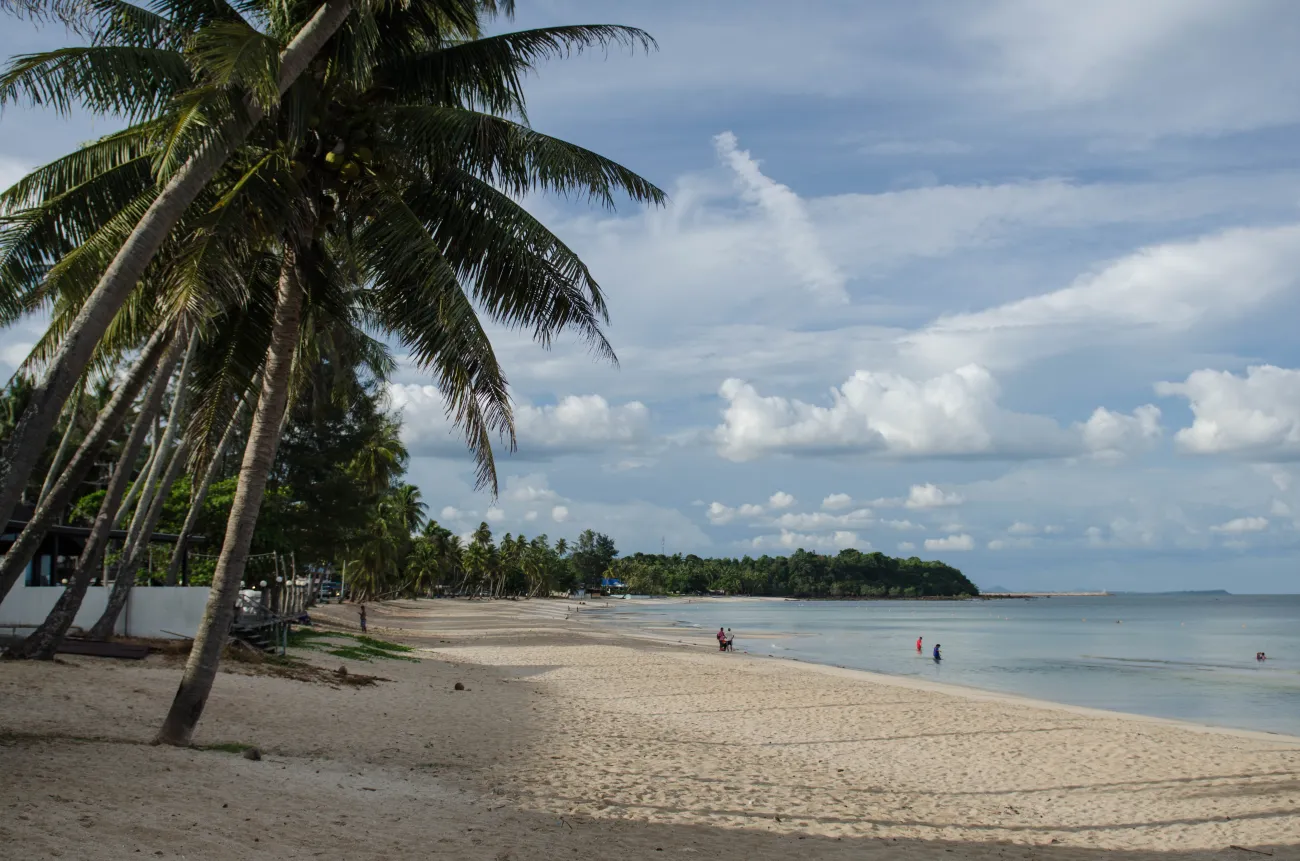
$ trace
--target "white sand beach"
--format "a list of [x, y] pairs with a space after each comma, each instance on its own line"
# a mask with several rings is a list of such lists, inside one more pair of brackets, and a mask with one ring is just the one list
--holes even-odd
[[[148, 745], [181, 673], [176, 658], [152, 657], [140, 662], [62, 656], [57, 664], [0, 663], [0, 858], [327, 858], [582, 859], [710, 856], [747, 859], [824, 858], [1247, 859], [1300, 857], [1300, 739], [1259, 733], [1214, 731], [738, 654], [720, 654], [708, 640], [632, 639], [598, 627], [563, 601], [422, 601], [370, 606], [371, 633], [416, 647], [419, 660], [362, 662], [303, 652], [311, 663], [384, 677], [377, 685], [358, 688], [250, 674], [243, 667], [220, 676], [195, 742], [256, 744], [263, 761], [212, 750], [179, 750]], [[332, 605], [317, 615], [353, 627], [355, 608]]]

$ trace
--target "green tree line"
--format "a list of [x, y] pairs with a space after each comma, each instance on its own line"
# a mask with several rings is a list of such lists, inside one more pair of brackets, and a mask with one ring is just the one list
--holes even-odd
[[736, 595], [805, 597], [810, 598], [908, 598], [977, 596], [980, 590], [959, 570], [940, 561], [924, 561], [916, 557], [900, 559], [877, 552], [865, 553], [848, 548], [833, 556], [798, 549], [788, 557], [703, 558], [693, 555], [634, 554], [616, 561], [610, 568], [611, 575], [623, 581], [631, 592], [646, 594], [688, 594], [719, 592]]

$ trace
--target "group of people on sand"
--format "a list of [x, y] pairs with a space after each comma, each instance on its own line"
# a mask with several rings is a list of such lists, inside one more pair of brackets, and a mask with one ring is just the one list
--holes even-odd
[[[940, 644], [935, 644], [932, 651], [933, 660], [937, 662], [942, 659], [941, 652], [941, 648]], [[916, 644], [916, 650], [919, 655], [923, 652], [923, 637], [918, 637]]]
[[721, 626], [716, 635], [719, 645], [720, 651], [734, 651], [733, 644], [734, 640], [734, 636], [729, 628], [725, 629]]

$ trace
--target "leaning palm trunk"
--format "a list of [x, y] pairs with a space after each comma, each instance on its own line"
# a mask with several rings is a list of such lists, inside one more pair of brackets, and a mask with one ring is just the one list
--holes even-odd
[[94, 425], [52, 487], [38, 506], [17, 541], [0, 560], [0, 601], [4, 598], [30, 562], [48, 530], [71, 500], [72, 495], [85, 479], [108, 441], [115, 435], [135, 398], [159, 362], [160, 357], [172, 334], [170, 325], [157, 329], [142, 351], [125, 379], [99, 414]]
[[291, 388], [292, 366], [300, 328], [303, 294], [297, 249], [287, 244], [284, 253], [272, 333], [260, 395], [247, 441], [225, 535], [204, 614], [189, 655], [182, 681], [155, 741], [180, 746], [189, 744], [210, 693], [233, 617], [236, 602], [267, 481], [279, 443], [281, 424]]
[[[149, 533], [141, 529], [156, 493], [159, 480], [169, 461], [178, 428], [181, 423], [185, 405], [185, 398], [189, 372], [198, 339], [191, 339], [176, 383], [174, 396], [167, 420], [166, 430], [160, 436], [155, 426], [155, 450], [144, 475], [144, 480], [136, 483], [135, 487], [141, 488], [124, 547], [124, 557], [134, 553], [143, 535], [146, 542]], [[123, 513], [120, 509], [116, 519], [121, 519]]]
[[[245, 105], [245, 118], [235, 122], [208, 145], [191, 155], [165, 186], [132, 231], [75, 318], [0, 455], [0, 519], [7, 523], [72, 389], [90, 361], [94, 349], [169, 234], [190, 205], [263, 116], [263, 111], [250, 98]], [[284, 94], [351, 12], [352, 0], [326, 0], [280, 55], [279, 94]]]
[[225, 453], [233, 440], [247, 408], [247, 400], [243, 400], [237, 408], [212, 455], [201, 483], [192, 495], [188, 512], [173, 550], [166, 574], [165, 585], [173, 586], [177, 584], [178, 575], [185, 555], [189, 538], [202, 512], [206, 497], [220, 470]]
[[185, 464], [188, 447], [187, 443], [182, 443], [174, 452], [166, 472], [161, 480], [141, 526], [142, 530], [134, 543], [129, 543], [123, 563], [119, 566], [113, 588], [103, 614], [88, 632], [87, 639], [106, 642], [112, 635], [118, 618], [128, 599], [137, 574], [150, 548], [149, 538], [162, 515], [170, 489], [179, 476]]
[[139, 478], [130, 485], [115, 514], [111, 526], [111, 530], [118, 530], [127, 513], [134, 510], [147, 483], [145, 477], [151, 473], [158, 458], [160, 449], [160, 430], [159, 423], [155, 420], [151, 436], [150, 447], [143, 466], [139, 473]]
[[68, 417], [67, 426], [48, 470], [37, 499], [37, 507], [47, 498], [69, 448], [71, 439], [75, 432], [80, 405], [85, 389], [83, 380], [82, 385], [77, 387], [76, 392], [67, 411]]
[[88, 538], [78, 559], [72, 580], [44, 621], [24, 642], [11, 651], [15, 657], [50, 660], [75, 619], [92, 577], [98, 568], [108, 542], [114, 511], [119, 507], [134, 464], [138, 458], [153, 419], [160, 409], [165, 391], [179, 357], [180, 340], [172, 341], [147, 392], [138, 417], [120, 456]]

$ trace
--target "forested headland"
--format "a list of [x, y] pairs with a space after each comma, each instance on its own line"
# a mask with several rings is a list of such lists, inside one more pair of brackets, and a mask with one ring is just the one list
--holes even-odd
[[833, 556], [798, 550], [790, 555], [735, 558], [703, 558], [693, 555], [635, 554], [612, 563], [611, 573], [625, 583], [629, 591], [642, 594], [682, 594], [716, 592], [737, 595], [802, 597], [807, 598], [902, 598], [978, 596], [979, 588], [957, 569], [942, 562], [894, 558], [879, 552], [865, 553], [849, 548]]

